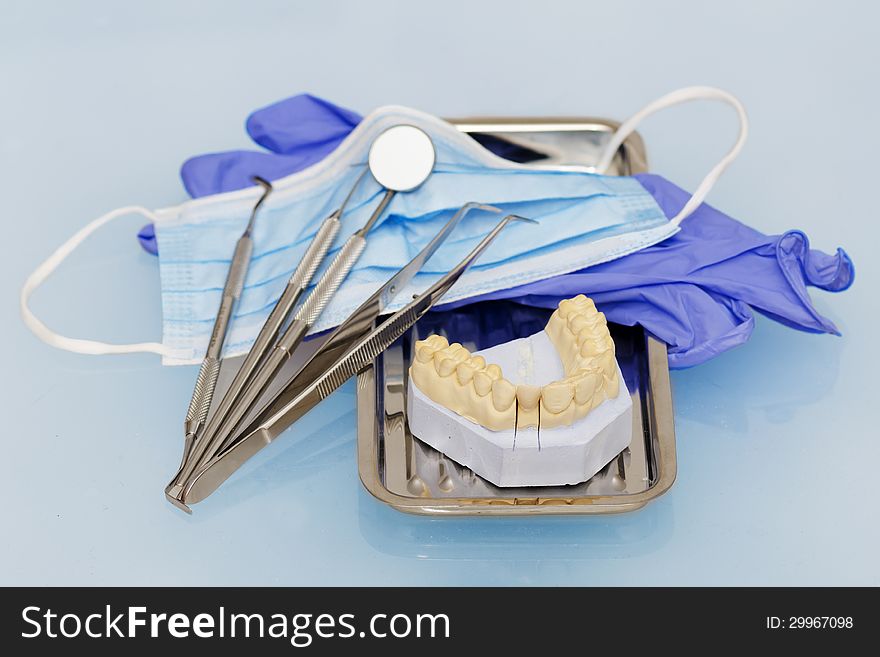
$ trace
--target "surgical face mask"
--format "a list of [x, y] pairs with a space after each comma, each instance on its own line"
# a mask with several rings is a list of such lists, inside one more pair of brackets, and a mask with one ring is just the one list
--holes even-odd
[[[678, 231], [678, 223], [697, 207], [718, 176], [740, 150], [746, 134], [745, 115], [737, 100], [720, 90], [693, 87], [660, 99], [623, 124], [612, 140], [598, 168], [604, 171], [619, 146], [642, 118], [659, 108], [694, 98], [712, 97], [734, 104], [741, 116], [741, 135], [733, 150], [713, 169], [678, 216], [669, 221], [650, 194], [633, 178], [600, 175], [583, 169], [555, 169], [511, 163], [492, 154], [447, 123], [426, 113], [395, 106], [380, 108], [367, 117], [332, 154], [314, 166], [274, 182], [274, 190], [261, 209], [253, 235], [255, 247], [245, 284], [224, 348], [224, 357], [246, 353], [322, 220], [338, 206], [364, 170], [371, 142], [384, 130], [399, 123], [417, 126], [429, 134], [436, 148], [436, 165], [429, 179], [415, 192], [397, 194], [379, 223], [369, 232], [365, 252], [312, 328], [313, 334], [337, 325], [424, 246], [459, 207], [470, 201], [486, 203], [539, 222], [509, 226], [443, 300], [452, 302], [548, 278], [618, 258], [664, 240]], [[138, 207], [121, 208], [95, 220], [72, 237], [33, 273], [22, 290], [21, 310], [26, 323], [44, 341], [67, 350], [91, 354], [153, 352], [162, 355], [164, 365], [198, 363], [204, 355], [234, 247], [262, 190], [256, 188], [206, 197], [154, 212]], [[158, 244], [163, 316], [162, 342], [119, 345], [69, 338], [53, 332], [30, 312], [28, 297], [87, 235], [111, 220], [134, 212], [153, 220]], [[389, 308], [393, 312], [438, 279], [472, 249], [496, 220], [480, 212], [468, 216]], [[384, 191], [368, 174], [358, 185], [342, 219], [343, 227], [324, 266], [347, 237], [364, 225]]]

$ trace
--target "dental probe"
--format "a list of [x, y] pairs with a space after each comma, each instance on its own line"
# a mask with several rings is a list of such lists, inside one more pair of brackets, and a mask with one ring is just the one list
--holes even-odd
[[272, 190], [272, 184], [261, 177], [255, 176], [251, 179], [263, 188], [263, 193], [253, 208], [245, 230], [237, 241], [222, 293], [221, 301], [211, 334], [205, 357], [201, 365], [184, 423], [185, 437], [181, 467], [187, 462], [196, 434], [205, 421], [209, 410], [220, 369], [221, 354], [222, 348], [235, 305], [241, 294], [253, 249], [252, 231], [258, 210]]

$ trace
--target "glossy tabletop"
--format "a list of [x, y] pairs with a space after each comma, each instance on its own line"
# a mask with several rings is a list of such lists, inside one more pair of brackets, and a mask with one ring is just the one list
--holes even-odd
[[[2, 457], [0, 461], [0, 584], [372, 584], [451, 585], [819, 584], [880, 584], [876, 396], [880, 221], [874, 175], [880, 134], [876, 119], [880, 13], [868, 3], [754, 2], [728, 3], [674, 2], [302, 2], [39, 2], [4, 2], [0, 8], [0, 187], [3, 191], [3, 254], [0, 258]], [[185, 199], [177, 168], [191, 154], [249, 146], [242, 125], [249, 110], [305, 90], [364, 112], [380, 104], [401, 103], [443, 115], [595, 115], [621, 119], [658, 95], [693, 83], [720, 86], [737, 94], [749, 110], [753, 131], [742, 155], [709, 197], [715, 206], [767, 233], [802, 228], [818, 249], [846, 248], [857, 265], [856, 284], [842, 295], [812, 292], [817, 308], [839, 324], [843, 338], [799, 333], [761, 318], [749, 343], [702, 366], [673, 373], [679, 479], [668, 494], [634, 514], [603, 517], [429, 519], [403, 515], [372, 499], [359, 483], [356, 466], [354, 386], [350, 382], [286, 433], [188, 517], [166, 503], [161, 491], [180, 459], [182, 422], [197, 368], [163, 368], [155, 355], [84, 357], [49, 348], [28, 332], [18, 317], [18, 291], [28, 273], [67, 237], [97, 215], [121, 205], [167, 206]], [[160, 312], [157, 259], [141, 251], [134, 236], [142, 221], [134, 216], [107, 227], [82, 247], [34, 297], [33, 307], [49, 325], [69, 335], [125, 342], [159, 339]], [[690, 189], [734, 138], [734, 116], [723, 106], [700, 104], [658, 114], [641, 128], [653, 170]]]

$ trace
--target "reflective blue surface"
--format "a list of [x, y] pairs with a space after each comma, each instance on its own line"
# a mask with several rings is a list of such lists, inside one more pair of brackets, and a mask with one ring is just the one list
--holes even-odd
[[[6, 350], [0, 385], [3, 431], [0, 584], [879, 584], [880, 509], [874, 471], [880, 453], [875, 429], [879, 266], [873, 251], [880, 242], [873, 170], [880, 141], [875, 116], [876, 11], [853, 2], [832, 11], [823, 3], [738, 3], [722, 10], [704, 3], [676, 3], [674, 11], [644, 1], [598, 4], [549, 2], [515, 8], [508, 2], [452, 2], [418, 8], [403, 2], [350, 3], [347, 12], [323, 3], [193, 3], [156, 2], [139, 7], [108, 2], [25, 2], [0, 7], [0, 69], [5, 102], [0, 105], [0, 158], [6, 247], [0, 263], [0, 293], [6, 312], [0, 331]], [[192, 153], [247, 146], [242, 123], [249, 109], [306, 89], [362, 111], [386, 102], [401, 102], [442, 114], [595, 114], [620, 118], [674, 86], [708, 82], [739, 94], [753, 119], [750, 144], [710, 197], [713, 204], [768, 233], [803, 227], [817, 248], [846, 247], [860, 269], [853, 289], [837, 296], [813, 292], [819, 310], [838, 324], [844, 338], [801, 334], [760, 319], [751, 342], [699, 368], [673, 373], [678, 441], [679, 480], [665, 497], [632, 515], [592, 518], [430, 520], [402, 515], [373, 500], [358, 482], [354, 453], [354, 388], [350, 382], [187, 517], [168, 506], [161, 491], [180, 458], [181, 424], [197, 369], [165, 369], [151, 356], [89, 358], [55, 351], [31, 337], [16, 316], [17, 292], [28, 272], [88, 219], [129, 202], [157, 208], [184, 199], [177, 168]], [[94, 236], [33, 299], [46, 323], [70, 335], [120, 341], [156, 339], [161, 328], [156, 260], [140, 250], [134, 235], [141, 222], [136, 216]], [[654, 169], [690, 188], [734, 137], [733, 119], [723, 107], [686, 107], [653, 118], [643, 129]], [[511, 49], [485, 37], [488, 24], [529, 45]], [[317, 56], [332, 38], [341, 50], [332, 57]], [[438, 47], [452, 35], [467, 48]], [[262, 67], [265, 60], [289, 62], [285, 67]]]

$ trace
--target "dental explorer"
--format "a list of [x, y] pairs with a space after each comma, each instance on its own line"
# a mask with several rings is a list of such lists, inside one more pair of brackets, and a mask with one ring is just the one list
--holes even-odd
[[263, 188], [263, 192], [253, 208], [245, 229], [236, 244], [222, 293], [221, 302], [215, 320], [206, 353], [200, 368], [193, 393], [184, 422], [185, 436], [182, 464], [186, 463], [198, 430], [204, 424], [209, 410], [220, 369], [221, 355], [222, 348], [235, 305], [241, 294], [253, 249], [252, 231], [257, 213], [272, 189], [271, 183], [258, 176], [253, 176], [252, 180]]

